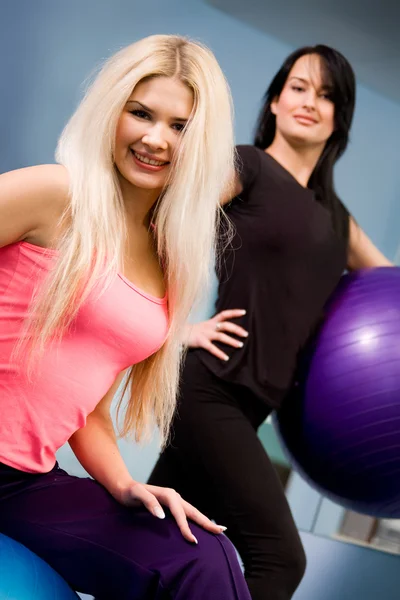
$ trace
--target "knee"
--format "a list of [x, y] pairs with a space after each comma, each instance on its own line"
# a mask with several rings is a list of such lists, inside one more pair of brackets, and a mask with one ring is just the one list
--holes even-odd
[[284, 555], [285, 575], [292, 592], [292, 594], [296, 590], [303, 578], [306, 570], [307, 562], [306, 555], [300, 539], [297, 544], [292, 546], [289, 551], [287, 548]]
[[218, 581], [223, 582], [233, 572], [241, 572], [238, 555], [233, 545], [227, 537], [223, 535], [213, 535], [204, 531], [195, 533], [198, 537], [199, 543], [195, 550], [194, 565], [195, 570], [200, 574], [202, 578], [212, 580], [214, 584]]
[[299, 536], [290, 536], [290, 539], [269, 539], [265, 538], [259, 539], [256, 546], [246, 548], [241, 555], [245, 570], [246, 579], [250, 582], [255, 582], [257, 588], [263, 589], [263, 591], [271, 593], [275, 588], [285, 592], [285, 598], [291, 598], [297, 588], [302, 580], [306, 569], [306, 555]]
[[239, 566], [239, 560], [238, 555], [233, 545], [225, 535], [215, 535], [204, 532], [199, 533], [199, 544], [197, 548], [197, 563], [199, 568], [219, 572], [225, 568], [223, 567], [229, 568], [229, 565], [233, 564]]
[[192, 525], [191, 528], [199, 542], [196, 547], [186, 548], [180, 567], [180, 577], [174, 579], [178, 584], [180, 598], [195, 600], [202, 598], [213, 599], [235, 600], [242, 599], [250, 600], [249, 591], [241, 570], [236, 553], [231, 543], [224, 535], [213, 535]]

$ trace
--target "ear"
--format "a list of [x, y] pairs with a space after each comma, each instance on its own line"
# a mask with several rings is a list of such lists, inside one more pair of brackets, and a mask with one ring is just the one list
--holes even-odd
[[278, 107], [277, 106], [279, 99], [279, 97], [277, 96], [272, 99], [270, 106], [271, 113], [276, 116], [277, 114]]

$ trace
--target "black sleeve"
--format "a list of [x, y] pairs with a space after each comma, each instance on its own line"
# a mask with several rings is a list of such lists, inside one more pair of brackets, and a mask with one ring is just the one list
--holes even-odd
[[259, 172], [260, 166], [260, 150], [254, 146], [250, 145], [238, 145], [236, 148], [236, 168], [243, 187], [243, 192], [245, 192], [251, 187]]

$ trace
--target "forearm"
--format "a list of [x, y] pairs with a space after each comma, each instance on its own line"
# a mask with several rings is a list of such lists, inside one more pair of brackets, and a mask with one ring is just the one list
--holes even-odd
[[124, 489], [131, 485], [133, 480], [124, 462], [119, 450], [115, 433], [111, 417], [103, 414], [92, 413], [87, 419], [86, 426], [78, 431], [70, 438], [69, 443], [74, 453], [87, 472], [97, 481], [101, 484], [118, 500], [119, 500]]
[[348, 270], [353, 271], [361, 269], [369, 268], [384, 267], [392, 267], [395, 265], [387, 257], [376, 248], [375, 248], [367, 253], [362, 254], [354, 252], [349, 251], [348, 256], [347, 266]]
[[369, 268], [390, 266], [394, 266], [392, 262], [377, 248], [361, 228], [355, 222], [353, 218], [350, 218], [349, 240], [348, 259], [347, 268], [350, 270], [356, 270], [365, 268]]

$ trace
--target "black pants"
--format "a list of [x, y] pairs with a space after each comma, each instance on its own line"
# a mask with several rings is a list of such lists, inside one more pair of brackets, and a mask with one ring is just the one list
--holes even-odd
[[189, 352], [185, 365], [178, 412], [173, 425], [171, 443], [161, 455], [150, 477], [149, 483], [174, 488], [186, 499], [219, 524], [227, 526], [227, 534], [237, 549], [244, 563], [245, 575], [253, 600], [290, 600], [305, 572], [305, 554], [282, 487], [273, 467], [257, 436], [257, 429], [269, 414], [269, 409], [246, 388], [223, 381], [212, 374], [201, 362], [195, 352]]

